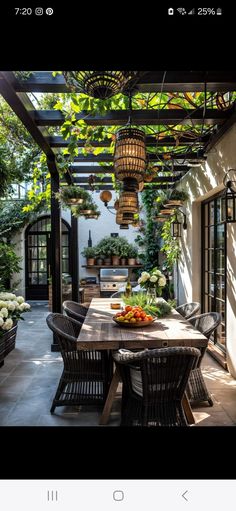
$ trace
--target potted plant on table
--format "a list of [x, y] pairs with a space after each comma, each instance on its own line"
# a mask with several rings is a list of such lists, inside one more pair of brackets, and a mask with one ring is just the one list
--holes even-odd
[[157, 296], [161, 296], [164, 286], [165, 288], [166, 282], [166, 278], [164, 274], [156, 267], [154, 268], [148, 272], [145, 271], [141, 273], [141, 275], [138, 280], [138, 285], [139, 283], [141, 287], [145, 288], [147, 292], [147, 296], [149, 297], [149, 302], [151, 303], [155, 302]]
[[95, 258], [96, 254], [95, 247], [85, 247], [81, 253], [83, 256], [87, 258], [87, 265], [90, 266], [94, 265], [95, 263]]
[[0, 367], [2, 367], [4, 363], [4, 359], [8, 353], [14, 349], [15, 345], [17, 329], [17, 323], [19, 319], [24, 319], [20, 316], [24, 313], [30, 310], [30, 305], [24, 301], [26, 300], [21, 296], [16, 296], [15, 294], [7, 292], [0, 292]]

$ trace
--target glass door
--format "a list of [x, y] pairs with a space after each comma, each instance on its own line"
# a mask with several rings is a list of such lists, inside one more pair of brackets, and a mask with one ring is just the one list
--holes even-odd
[[216, 197], [202, 204], [202, 264], [203, 268], [202, 277], [202, 300], [203, 312], [210, 312], [215, 311], [221, 314], [222, 320], [220, 325], [214, 335], [213, 341], [224, 354], [226, 350], [226, 320], [225, 316], [226, 312], [226, 223], [221, 221], [221, 212], [222, 202], [220, 197]]

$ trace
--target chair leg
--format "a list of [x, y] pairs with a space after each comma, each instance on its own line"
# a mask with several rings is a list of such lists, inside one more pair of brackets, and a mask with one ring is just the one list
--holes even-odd
[[50, 413], [53, 414], [55, 410], [56, 406], [54, 403], [54, 400], [50, 410]]
[[188, 383], [187, 390], [187, 394], [189, 399], [191, 403], [206, 401], [209, 403], [209, 406], [213, 406], [213, 401], [210, 394], [209, 393], [204, 380], [200, 367], [197, 367], [191, 371]]

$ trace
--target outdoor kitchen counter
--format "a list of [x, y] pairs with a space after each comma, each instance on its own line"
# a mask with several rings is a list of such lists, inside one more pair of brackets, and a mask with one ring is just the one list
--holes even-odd
[[[110, 308], [111, 303], [122, 303], [121, 299], [113, 298], [93, 298], [79, 335], [77, 346], [78, 350], [94, 349], [115, 350], [122, 348], [132, 349], [157, 348], [171, 346], [192, 346], [198, 348], [207, 346], [208, 340], [203, 334], [198, 331], [176, 311], [173, 308], [169, 315], [158, 320], [146, 327], [141, 327], [132, 328], [119, 327], [111, 318], [119, 311]], [[100, 425], [104, 425], [108, 422], [110, 413], [120, 379], [117, 368], [114, 373], [105, 405], [101, 416]], [[195, 423], [191, 408], [186, 395], [183, 397], [183, 405], [187, 419], [190, 424]]]

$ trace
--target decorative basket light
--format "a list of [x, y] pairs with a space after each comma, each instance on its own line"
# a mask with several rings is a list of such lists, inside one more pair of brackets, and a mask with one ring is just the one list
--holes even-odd
[[136, 192], [133, 192], [125, 191], [121, 193], [119, 200], [119, 210], [123, 215], [127, 213], [131, 213], [133, 214], [138, 213], [139, 209], [138, 204], [138, 196]]
[[123, 89], [136, 74], [134, 71], [105, 71], [63, 71], [63, 75], [68, 86], [72, 89], [86, 94], [97, 99], [106, 99], [111, 97], [122, 91]]
[[128, 225], [132, 223], [133, 223], [134, 219], [134, 213], [129, 213], [123, 214], [119, 209], [116, 214], [116, 223], [119, 225]]
[[143, 181], [143, 177], [146, 169], [146, 159], [145, 132], [137, 128], [125, 127], [119, 130], [116, 135], [116, 141], [114, 159], [114, 165], [115, 175], [118, 180], [122, 181], [126, 178], [132, 178], [136, 179], [138, 183]]
[[160, 212], [161, 215], [167, 215], [165, 216], [173, 215], [175, 211], [174, 209], [161, 209]]

